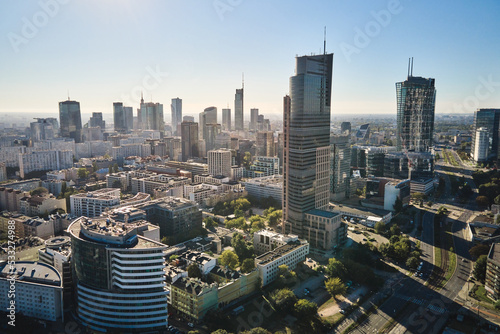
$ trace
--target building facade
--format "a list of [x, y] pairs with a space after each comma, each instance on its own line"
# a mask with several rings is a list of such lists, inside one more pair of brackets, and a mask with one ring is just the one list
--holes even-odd
[[221, 149], [217, 150], [207, 151], [208, 173], [215, 176], [222, 175], [227, 177], [231, 177], [232, 155], [232, 151], [225, 149]]
[[327, 209], [329, 200], [330, 176], [330, 116], [333, 54], [324, 54], [316, 56], [304, 56], [296, 58], [296, 74], [290, 78], [290, 98], [284, 98], [284, 157], [283, 180], [283, 217], [285, 232], [295, 234], [302, 238], [307, 235], [305, 213], [313, 209]]
[[[487, 129], [488, 145], [488, 161], [494, 161], [498, 159], [499, 141], [500, 131], [499, 133], [500, 123], [500, 109], [477, 109], [474, 114], [474, 120], [472, 141], [471, 152], [472, 158], [477, 162], [476, 154], [476, 146], [480, 146], [480, 143], [476, 143], [478, 129], [483, 128]], [[477, 153], [480, 153], [480, 148]]]
[[60, 132], [60, 136], [63, 137], [73, 138], [76, 144], [77, 143], [81, 142], [82, 136], [81, 132], [82, 128], [80, 106], [79, 102], [67, 100], [68, 101], [59, 102]]
[[235, 98], [234, 105], [235, 103], [235, 128], [233, 128], [237, 131], [241, 131], [244, 130], [244, 89], [243, 87], [240, 89], [236, 89]]
[[182, 161], [186, 161], [189, 159], [199, 157], [198, 140], [199, 142], [198, 135], [198, 123], [192, 122], [181, 122], [182, 154]]
[[182, 121], [182, 99], [178, 98], [172, 98], [171, 107], [171, 119], [172, 131], [172, 135], [177, 136], [180, 134], [180, 125]]

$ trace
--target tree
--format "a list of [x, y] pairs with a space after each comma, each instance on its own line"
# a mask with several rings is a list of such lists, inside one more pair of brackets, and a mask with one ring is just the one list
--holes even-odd
[[303, 299], [299, 299], [294, 305], [294, 310], [297, 316], [303, 318], [310, 318], [314, 317], [317, 313], [318, 307], [316, 303], [308, 301], [309, 300]]
[[193, 263], [191, 263], [187, 268], [188, 276], [191, 277], [198, 278], [202, 278], [203, 276], [203, 274], [201, 272], [200, 267]]
[[270, 226], [275, 227], [280, 221], [282, 217], [282, 210], [276, 210], [274, 211], [273, 211], [267, 215], [267, 218]]
[[252, 160], [252, 158], [250, 152], [245, 152], [243, 159], [243, 163], [244, 167], [248, 169], [250, 167]]
[[375, 229], [376, 233], [381, 234], [385, 233], [386, 227], [384, 222], [382, 221], [378, 221], [375, 225]]
[[254, 260], [250, 258], [247, 258], [242, 261], [241, 268], [240, 268], [243, 273], [248, 273], [252, 271], [255, 267]]
[[325, 280], [325, 285], [326, 289], [331, 296], [336, 300], [336, 296], [345, 294], [347, 292], [347, 288], [340, 278], [336, 277], [332, 278], [331, 278], [326, 281]]
[[329, 277], [337, 277], [341, 279], [345, 279], [347, 276], [347, 270], [342, 262], [334, 258], [330, 258], [326, 267], [326, 272]]
[[494, 304], [495, 309], [499, 310], [500, 308], [500, 300], [497, 300]]
[[226, 266], [233, 270], [237, 268], [239, 263], [239, 259], [238, 257], [233, 251], [229, 250], [225, 250], [221, 255], [219, 258], [219, 262], [224, 266]]
[[440, 206], [437, 211], [437, 214], [440, 215], [446, 215], [450, 212], [449, 211], [445, 206]]
[[98, 162], [94, 161], [92, 163], [92, 172], [93, 172], [95, 173], [98, 169], [97, 163]]
[[234, 210], [234, 215], [239, 218], [240, 217], [244, 217], [244, 213], [243, 210], [242, 210], [238, 208]]
[[255, 220], [250, 219], [251, 221], [251, 228], [252, 232], [256, 232], [260, 230], [265, 229], [265, 224], [261, 217], [259, 216], [254, 216], [250, 218], [256, 217], [259, 219], [253, 219]]
[[297, 276], [295, 272], [289, 269], [290, 268], [286, 265], [282, 265], [278, 266], [278, 284], [283, 285], [288, 284], [295, 283]]
[[400, 213], [401, 212], [403, 208], [403, 204], [400, 198], [398, 197], [397, 197], [395, 202], [394, 205], [394, 209], [396, 213]]
[[205, 225], [205, 228], [210, 229], [214, 228], [218, 226], [218, 223], [211, 217], [209, 216], [205, 218], [204, 219], [203, 221]]
[[390, 233], [393, 237], [395, 235], [400, 236], [401, 234], [401, 230], [397, 224], [393, 224], [390, 229]]
[[283, 289], [276, 290], [270, 295], [271, 299], [274, 304], [278, 309], [283, 311], [287, 311], [297, 302], [297, 298], [293, 291], [287, 288], [283, 288]]
[[169, 261], [171, 262], [177, 259], [178, 258], [180, 257], [177, 255], [172, 255], [169, 257]]
[[414, 269], [418, 267], [419, 263], [419, 262], [418, 258], [414, 257], [409, 257], [406, 262], [406, 264], [409, 268]]
[[113, 166], [113, 171], [114, 173], [118, 173], [119, 171], [119, 167], [117, 163], [116, 162]]
[[489, 253], [490, 247], [487, 245], [480, 244], [473, 247], [469, 250], [470, 255], [475, 258], [479, 258], [482, 255], [486, 255]]
[[202, 334], [197, 330], [191, 330], [187, 333], [190, 334]]
[[254, 257], [253, 256], [253, 245], [251, 246], [246, 242], [242, 234], [238, 233], [234, 233], [231, 242], [231, 246], [233, 247], [236, 254], [240, 260], [241, 260]]
[[489, 206], [489, 202], [488, 197], [484, 196], [479, 196], [476, 198], [476, 202], [479, 207], [487, 207]]
[[261, 327], [257, 327], [252, 329], [251, 330], [242, 332], [242, 334], [272, 334], [271, 332], [266, 329], [265, 329]]
[[77, 172], [78, 178], [82, 179], [86, 178], [89, 174], [89, 172], [85, 169], [87, 168], [82, 167], [80, 168], [79, 168]]
[[210, 333], [213, 334], [233, 334], [223, 329], [219, 329]]
[[113, 168], [112, 164], [109, 164], [108, 169], [108, 174], [113, 174]]
[[48, 189], [47, 189], [44, 187], [38, 187], [30, 191], [30, 195], [33, 196], [42, 196], [49, 193]]
[[481, 255], [476, 262], [474, 266], [473, 273], [474, 277], [478, 280], [480, 281], [484, 281], [486, 273], [487, 261], [487, 256], [485, 255]]

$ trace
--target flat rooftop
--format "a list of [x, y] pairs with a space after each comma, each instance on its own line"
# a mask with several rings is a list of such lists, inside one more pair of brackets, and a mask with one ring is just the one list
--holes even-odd
[[309, 210], [306, 212], [304, 213], [327, 218], [331, 218], [335, 217], [339, 215], [339, 213], [336, 213], [328, 211], [317, 209], [311, 209], [313, 210]]
[[279, 247], [275, 249], [257, 257], [256, 258], [258, 264], [265, 265], [285, 255], [298, 248], [303, 246], [305, 243], [298, 241], [294, 241]]
[[493, 243], [491, 247], [488, 255], [488, 259], [489, 259], [496, 262], [496, 263], [500, 263], [500, 247], [498, 244], [494, 243]]
[[55, 268], [49, 265], [43, 263], [28, 261], [17, 261], [14, 266], [11, 270], [11, 266], [6, 263], [2, 266], [0, 266], [1, 271], [0, 276], [3, 278], [9, 278], [13, 274], [15, 279], [33, 283], [46, 284], [56, 286], [62, 286], [61, 276]]

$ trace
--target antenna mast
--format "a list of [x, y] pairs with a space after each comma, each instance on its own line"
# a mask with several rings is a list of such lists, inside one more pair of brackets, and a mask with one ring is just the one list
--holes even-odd
[[326, 56], [326, 25], [324, 28], [324, 53]]
[[410, 65], [411, 61], [409, 57], [408, 69], [407, 74], [407, 78], [411, 77], [410, 76]]
[[413, 57], [411, 57], [411, 75], [413, 78]]

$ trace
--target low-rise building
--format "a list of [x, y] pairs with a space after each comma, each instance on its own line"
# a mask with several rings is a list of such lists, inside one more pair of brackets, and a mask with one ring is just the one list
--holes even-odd
[[24, 231], [25, 236], [31, 236], [35, 237], [35, 236], [40, 238], [45, 239], [49, 238], [55, 235], [54, 220], [50, 219], [45, 219], [36, 217], [34, 218], [29, 218], [23, 221], [23, 225]]
[[283, 184], [283, 176], [279, 175], [274, 175], [270, 176], [264, 177], [259, 177], [255, 178], [242, 182], [248, 194], [257, 198], [260, 199], [271, 197], [280, 203], [282, 202]]
[[105, 210], [120, 205], [120, 189], [110, 188], [105, 188], [93, 192], [71, 195], [70, 200], [71, 211], [72, 215], [79, 217], [81, 216], [92, 217], [100, 216]]
[[284, 245], [292, 241], [298, 241], [298, 235], [288, 234], [283, 234], [275, 232], [268, 230], [261, 230], [254, 233], [253, 241], [254, 251], [258, 255], [268, 252], [276, 248]]
[[52, 194], [46, 194], [48, 195], [39, 196], [35, 195], [35, 196], [28, 195], [20, 199], [19, 205], [21, 213], [28, 216], [40, 216], [44, 215], [46, 216], [51, 213], [58, 209], [64, 210], [66, 213], [66, 201], [64, 198], [58, 199]]
[[[0, 308], [5, 311], [9, 310], [11, 300], [15, 300], [15, 313], [21, 313], [25, 316], [48, 321], [55, 321], [63, 318], [63, 293], [62, 278], [60, 273], [53, 266], [38, 262], [24, 261], [19, 261], [14, 264], [14, 268], [5, 262], [0, 265], [0, 295], [3, 296], [0, 300]], [[15, 299], [8, 298], [12, 279], [14, 279], [15, 289]]]
[[490, 298], [495, 301], [500, 299], [500, 249], [499, 244], [493, 243], [488, 254], [487, 260], [487, 264], [485, 284], [486, 295]]
[[255, 258], [255, 267], [258, 269], [262, 287], [272, 282], [278, 278], [278, 267], [282, 265], [287, 265], [290, 270], [294, 269], [298, 263], [304, 261], [309, 252], [309, 243], [306, 241], [300, 241], [298, 240], [279, 247], [273, 250], [263, 254]]
[[328, 211], [316, 209], [313, 209], [305, 212], [304, 237], [310, 244], [312, 248], [327, 250], [334, 249], [344, 245], [347, 240], [347, 223], [342, 222], [340, 214]]

